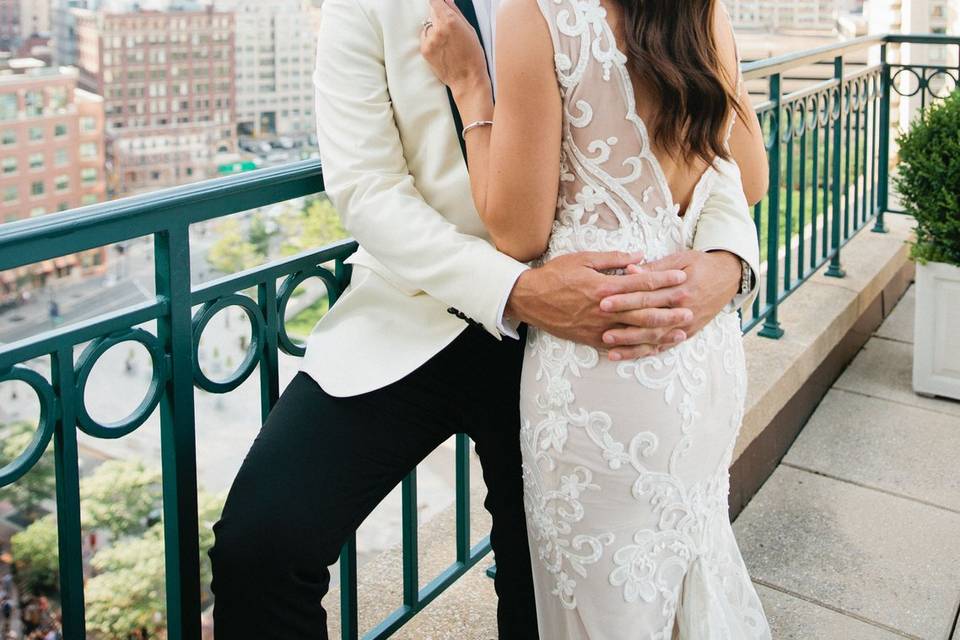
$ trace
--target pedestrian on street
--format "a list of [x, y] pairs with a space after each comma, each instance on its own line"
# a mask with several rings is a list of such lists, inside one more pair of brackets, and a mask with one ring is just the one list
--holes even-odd
[[59, 305], [55, 300], [51, 300], [49, 307], [49, 316], [52, 323], [55, 326], [59, 325], [61, 321], [61, 317]]
[[4, 633], [10, 630], [12, 613], [13, 613], [13, 608], [12, 604], [7, 596], [5, 596], [0, 603], [0, 612], [2, 612], [2, 629]]

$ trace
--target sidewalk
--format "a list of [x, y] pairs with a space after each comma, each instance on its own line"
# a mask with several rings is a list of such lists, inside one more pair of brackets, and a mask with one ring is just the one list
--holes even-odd
[[957, 618], [960, 607], [960, 479], [957, 462], [960, 452], [960, 403], [916, 396], [911, 389], [914, 293], [912, 288], [833, 387], [775, 472], [735, 522], [737, 537], [774, 629], [776, 640], [890, 640], [901, 638], [932, 640], [960, 640]]

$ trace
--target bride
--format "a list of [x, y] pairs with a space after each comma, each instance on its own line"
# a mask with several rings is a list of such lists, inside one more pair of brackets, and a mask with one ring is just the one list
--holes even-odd
[[[766, 162], [761, 131], [741, 82], [737, 51], [729, 19], [718, 0], [503, 0], [498, 16], [496, 105], [479, 38], [452, 0], [431, 0], [431, 19], [425, 25], [421, 50], [441, 80], [448, 86], [462, 116], [473, 193], [477, 208], [499, 250], [522, 261], [545, 261], [577, 251], [639, 251], [651, 262], [690, 249], [703, 203], [725, 185], [735, 184], [741, 207], [759, 199], [765, 186]], [[769, 626], [738, 549], [728, 515], [729, 467], [743, 413], [747, 382], [739, 318], [731, 306], [690, 339], [640, 359], [626, 360], [531, 328], [525, 355], [521, 392], [525, 498], [541, 637], [547, 640], [578, 639], [722, 640], [770, 639]], [[629, 329], [610, 331], [603, 339], [613, 348]], [[605, 309], [615, 313], [621, 300], [604, 301]]]

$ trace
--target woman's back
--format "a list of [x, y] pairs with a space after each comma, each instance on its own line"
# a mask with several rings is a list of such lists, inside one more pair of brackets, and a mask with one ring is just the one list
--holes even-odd
[[[686, 211], [697, 182], [709, 166], [708, 162], [696, 155], [683, 156], [673, 144], [671, 149], [660, 145], [655, 136], [651, 135], [651, 151], [658, 160], [681, 211]], [[734, 91], [739, 94], [739, 57], [733, 37], [726, 20], [721, 19], [721, 12], [725, 12], [723, 2], [717, 2], [717, 9], [712, 17], [712, 24], [706, 25], [714, 34], [716, 62], [718, 68], [728, 77], [734, 79]], [[657, 119], [664, 109], [669, 109], [673, 105], [665, 105], [659, 97], [654, 85], [630, 69], [637, 114], [651, 132], [657, 123]], [[614, 0], [605, 0], [600, 3], [606, 8], [608, 22], [616, 40], [618, 49], [623, 52], [628, 51], [626, 32], [629, 26], [626, 22], [622, 5]], [[735, 114], [728, 110], [728, 118], [732, 119]], [[726, 137], [729, 138], [730, 128], [726, 129]], [[651, 73], [655, 74], [659, 71], [654, 68]], [[703, 43], [708, 48], [710, 43]]]
[[[620, 4], [612, 1], [575, 2], [571, 0], [539, 0], [553, 39], [556, 69], [563, 103], [563, 143], [560, 192], [557, 221], [547, 257], [584, 250], [611, 250], [642, 251], [652, 260], [689, 247], [701, 207], [718, 177], [739, 175], [730, 161], [715, 159], [713, 166], [697, 156], [685, 157], [679, 148], [660, 149], [650, 124], [659, 122], [664, 110], [672, 107], [662, 102], [660, 95], [633, 72], [625, 48], [624, 14]], [[727, 113], [725, 133], [728, 137], [734, 114]], [[736, 55], [731, 51], [729, 65], [736, 69]]]

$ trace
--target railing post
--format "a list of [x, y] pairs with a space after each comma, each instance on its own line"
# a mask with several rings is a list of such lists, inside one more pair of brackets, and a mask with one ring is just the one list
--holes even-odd
[[264, 343], [260, 346], [261, 412], [262, 423], [265, 423], [269, 415], [279, 398], [279, 351], [278, 328], [284, 319], [278, 317], [277, 298], [277, 288], [275, 279], [269, 281], [258, 286], [258, 303], [264, 315], [266, 329]]
[[168, 313], [158, 319], [158, 337], [169, 355], [169, 376], [161, 403], [161, 451], [162, 463], [168, 633], [169, 640], [200, 640], [200, 586], [195, 418], [192, 351], [190, 250], [188, 225], [182, 224], [155, 235], [156, 279], [156, 294], [169, 302]]
[[466, 434], [457, 434], [455, 447], [456, 453], [455, 471], [456, 477], [456, 508], [457, 528], [456, 537], [457, 561], [466, 564], [469, 560], [470, 554], [471, 522], [470, 503], [470, 440]]
[[887, 57], [887, 45], [883, 44], [880, 51], [881, 63], [881, 101], [879, 118], [880, 122], [878, 162], [878, 201], [876, 221], [872, 231], [880, 233], [888, 232], [884, 217], [889, 205], [889, 165], [891, 93], [891, 72]]
[[403, 604], [412, 609], [416, 609], [419, 603], [419, 574], [418, 559], [419, 555], [418, 534], [419, 521], [418, 516], [417, 491], [417, 470], [413, 469], [402, 482], [402, 552], [403, 574]]
[[843, 120], [844, 80], [844, 67], [842, 55], [834, 57], [834, 77], [837, 82], [836, 120], [834, 121], [834, 113], [832, 108], [829, 118], [833, 126], [832, 168], [831, 172], [832, 188], [832, 224], [831, 243], [832, 255], [829, 267], [825, 275], [829, 277], [841, 278], [846, 276], [840, 261], [841, 239], [841, 177], [843, 132], [842, 127]]
[[359, 636], [358, 611], [357, 566], [357, 550], [356, 535], [352, 534], [341, 550], [340, 561], [341, 593], [341, 640], [358, 640]]
[[777, 340], [785, 334], [778, 321], [779, 277], [779, 235], [781, 154], [780, 149], [781, 104], [782, 100], [781, 75], [777, 73], [769, 77], [769, 96], [773, 105], [771, 119], [768, 150], [769, 160], [769, 181], [767, 223], [768, 228], [767, 247], [766, 299], [770, 307], [759, 335]]
[[74, 412], [76, 391], [72, 348], [62, 348], [52, 355], [52, 382], [58, 401], [59, 411], [54, 438], [58, 543], [62, 621], [62, 630], [65, 638], [86, 638], [84, 591], [82, 540], [80, 513], [79, 460], [76, 417]]

